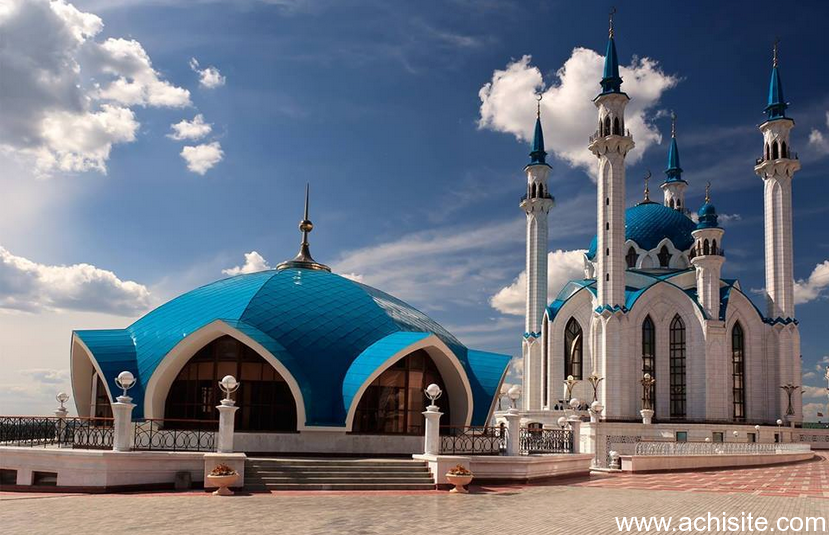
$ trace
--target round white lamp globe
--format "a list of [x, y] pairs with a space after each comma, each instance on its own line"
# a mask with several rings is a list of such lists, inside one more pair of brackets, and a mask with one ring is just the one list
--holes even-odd
[[564, 428], [567, 422], [567, 421], [566, 417], [562, 416], [563, 417], [559, 417], [557, 420], [558, 425], [562, 428]]
[[235, 391], [238, 387], [238, 382], [234, 376], [230, 375], [226, 375], [220, 380], [220, 385], [225, 392], [231, 392]]
[[443, 394], [441, 389], [436, 383], [429, 384], [425, 390], [425, 393], [432, 403], [434, 404], [435, 400], [439, 398]]

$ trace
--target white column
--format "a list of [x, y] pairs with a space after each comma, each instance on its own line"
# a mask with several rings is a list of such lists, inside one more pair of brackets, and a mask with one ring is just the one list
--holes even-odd
[[64, 430], [66, 425], [65, 420], [68, 414], [68, 410], [64, 407], [60, 407], [53, 412], [58, 419], [57, 425], [56, 438], [59, 443], [64, 441], [61, 439], [63, 438]]
[[428, 405], [426, 411], [422, 412], [425, 420], [424, 454], [429, 455], [440, 455], [440, 437], [439, 433], [440, 419], [443, 413], [439, 412], [439, 407], [435, 405]]
[[217, 453], [232, 453], [233, 449], [235, 420], [235, 414], [239, 407], [234, 406], [233, 401], [228, 399], [222, 399], [220, 405], [216, 407], [219, 412], [219, 428], [217, 438]]
[[132, 441], [132, 424], [131, 415], [135, 404], [131, 403], [132, 398], [128, 396], [123, 395], [116, 397], [117, 401], [112, 405], [114, 424], [113, 451], [126, 452], [131, 451]]
[[520, 455], [520, 415], [518, 409], [511, 408], [503, 415], [507, 422], [507, 437], [506, 454], [509, 456], [516, 456]]

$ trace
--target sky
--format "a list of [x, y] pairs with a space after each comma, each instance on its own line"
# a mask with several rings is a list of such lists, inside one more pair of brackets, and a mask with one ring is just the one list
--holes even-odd
[[[388, 292], [425, 311], [471, 347], [519, 356], [523, 324], [524, 216], [518, 207], [539, 91], [555, 207], [550, 214], [550, 299], [567, 279], [581, 276], [582, 254], [595, 232], [595, 160], [585, 147], [597, 119], [591, 100], [598, 91], [610, 3], [474, 0], [418, 2], [303, 0], [75, 0], [0, 0], [0, 399], [0, 414], [49, 413], [57, 391], [68, 390], [71, 330], [124, 327], [154, 307], [190, 289], [231, 274], [264, 269], [297, 254], [304, 185], [311, 183], [312, 253], [339, 272]], [[706, 181], [725, 227], [723, 277], [736, 279], [763, 309], [763, 186], [752, 167], [763, 146], [757, 125], [763, 121], [774, 37], [780, 37], [780, 70], [795, 127], [791, 142], [803, 166], [793, 184], [795, 273], [807, 419], [826, 406], [824, 371], [829, 362], [829, 238], [825, 230], [829, 207], [825, 184], [829, 152], [829, 79], [822, 57], [829, 4], [809, 1], [776, 17], [774, 2], [636, 2], [617, 5], [616, 38], [629, 105], [627, 119], [637, 145], [627, 160], [627, 199], [630, 206], [642, 197], [642, 177], [651, 169], [653, 193], [665, 166], [672, 110], [675, 114], [689, 207], [701, 206]]]

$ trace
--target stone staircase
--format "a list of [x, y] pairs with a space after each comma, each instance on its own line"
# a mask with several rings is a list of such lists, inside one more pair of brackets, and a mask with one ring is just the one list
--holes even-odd
[[250, 457], [246, 460], [244, 485], [247, 491], [296, 490], [433, 490], [435, 486], [426, 462], [407, 459], [389, 459], [281, 458]]

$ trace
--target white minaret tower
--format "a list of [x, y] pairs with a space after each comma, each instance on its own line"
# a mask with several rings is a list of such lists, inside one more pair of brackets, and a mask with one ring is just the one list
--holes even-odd
[[619, 75], [618, 61], [614, 39], [612, 12], [606, 53], [603, 77], [601, 81], [602, 91], [594, 100], [598, 113], [599, 129], [590, 139], [589, 150], [598, 157], [597, 250], [596, 255], [597, 303], [599, 307], [624, 306], [625, 276], [626, 267], [623, 250], [625, 239], [625, 156], [635, 146], [632, 138], [625, 128], [624, 110], [630, 98], [620, 88], [622, 81]]
[[691, 233], [694, 238], [694, 244], [691, 254], [691, 262], [696, 270], [697, 292], [699, 304], [706, 313], [709, 319], [719, 321], [720, 309], [720, 288], [721, 270], [724, 260], [722, 248], [722, 239], [724, 231], [718, 224], [718, 218], [715, 207], [710, 201], [710, 182], [706, 187], [705, 202], [698, 212], [699, 218], [696, 230]]
[[525, 410], [539, 410], [544, 403], [542, 399], [543, 383], [547, 378], [543, 376], [541, 342], [541, 327], [547, 302], [548, 242], [548, 214], [554, 203], [553, 197], [549, 194], [547, 181], [551, 167], [546, 162], [546, 155], [540, 118], [540, 95], [531, 154], [531, 162], [524, 168], [527, 178], [527, 190], [520, 203], [520, 207], [525, 213], [527, 218], [526, 237], [526, 267], [527, 277], [525, 323], [525, 330], [522, 346], [524, 361], [524, 377], [523, 404]]
[[784, 101], [782, 84], [778, 70], [778, 46], [775, 42], [773, 65], [766, 111], [768, 119], [759, 126], [764, 138], [763, 156], [757, 160], [754, 172], [764, 180], [765, 260], [767, 306], [767, 316], [772, 319], [781, 318], [794, 318], [792, 222], [791, 184], [794, 174], [801, 167], [796, 155], [791, 150], [789, 136], [795, 122], [784, 115], [788, 104]]
[[685, 198], [685, 191], [687, 187], [687, 183], [682, 177], [682, 171], [680, 164], [679, 153], [676, 138], [676, 114], [672, 112], [671, 117], [672, 121], [671, 126], [671, 141], [669, 150], [667, 167], [665, 171], [667, 178], [661, 185], [664, 196], [664, 205], [681, 212], [686, 211]]

